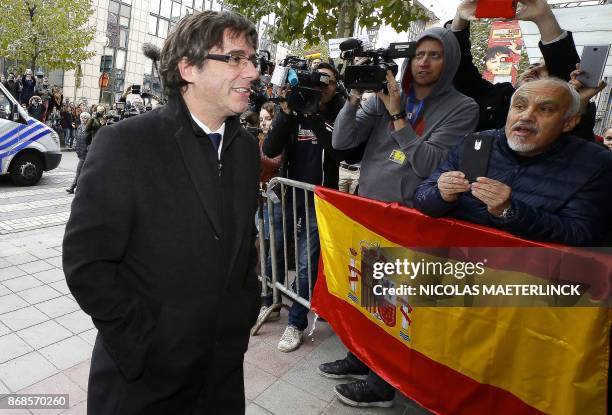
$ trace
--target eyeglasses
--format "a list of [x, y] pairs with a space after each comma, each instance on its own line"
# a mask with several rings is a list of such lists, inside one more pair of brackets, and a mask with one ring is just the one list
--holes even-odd
[[248, 62], [251, 62], [256, 69], [259, 69], [259, 56], [256, 54], [247, 57], [247, 56], [240, 54], [220, 55], [222, 54], [209, 54], [204, 59], [208, 59], [220, 61], [227, 63], [231, 66], [236, 68], [243, 69], [246, 67]]

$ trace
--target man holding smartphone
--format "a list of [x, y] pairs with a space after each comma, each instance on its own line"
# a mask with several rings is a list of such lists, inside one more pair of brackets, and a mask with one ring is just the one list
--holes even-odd
[[463, 220], [500, 229], [528, 239], [573, 245], [589, 246], [600, 243], [604, 239], [612, 208], [612, 154], [601, 146], [586, 142], [570, 133], [579, 120], [580, 96], [568, 83], [555, 78], [532, 81], [519, 87], [513, 96], [505, 128], [481, 133], [482, 138], [491, 140], [491, 150], [488, 171], [471, 183], [461, 169], [468, 154], [460, 143], [438, 170], [420, 185], [415, 193], [415, 207], [428, 215], [436, 217], [448, 215]]
[[[460, 65], [454, 80], [455, 87], [461, 92], [475, 100], [480, 108], [480, 116], [477, 131], [489, 130], [503, 127], [508, 113], [511, 98], [516, 88], [509, 82], [493, 84], [484, 79], [473, 62], [470, 39], [470, 21], [474, 19], [478, 0], [463, 0], [458, 7], [453, 21], [445, 26], [451, 29], [459, 42], [461, 53]], [[543, 58], [540, 62], [530, 65], [527, 70], [520, 74], [516, 83], [517, 88], [526, 82], [550, 76], [558, 77], [566, 81], [570, 81], [570, 75], [580, 61], [573, 38], [572, 33], [561, 28], [546, 0], [519, 0], [519, 6], [515, 19], [536, 23], [541, 36], [539, 45]], [[573, 132], [576, 135], [590, 141], [594, 140], [593, 130], [595, 119], [595, 107], [591, 104]]]

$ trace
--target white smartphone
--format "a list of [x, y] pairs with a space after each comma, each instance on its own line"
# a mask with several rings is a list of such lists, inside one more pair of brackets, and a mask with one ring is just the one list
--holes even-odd
[[580, 65], [581, 70], [583, 73], [576, 78], [579, 81], [586, 87], [596, 88], [603, 76], [603, 75], [610, 49], [610, 45], [585, 45], [582, 53]]

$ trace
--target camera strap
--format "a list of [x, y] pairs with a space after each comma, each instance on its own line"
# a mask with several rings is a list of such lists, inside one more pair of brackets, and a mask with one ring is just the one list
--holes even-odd
[[413, 89], [411, 88], [407, 99], [406, 108], [407, 118], [413, 128], [417, 122], [419, 118], [420, 113], [423, 107], [424, 102], [423, 100], [419, 101], [418, 105], [416, 105], [417, 100]]

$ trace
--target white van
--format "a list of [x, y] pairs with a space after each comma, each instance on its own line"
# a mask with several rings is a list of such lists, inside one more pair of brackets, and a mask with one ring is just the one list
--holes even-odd
[[52, 170], [60, 164], [61, 158], [59, 136], [53, 129], [32, 117], [25, 111], [13, 96], [0, 83], [0, 174], [9, 174], [13, 183], [19, 186], [30, 186], [38, 183], [44, 171]]

